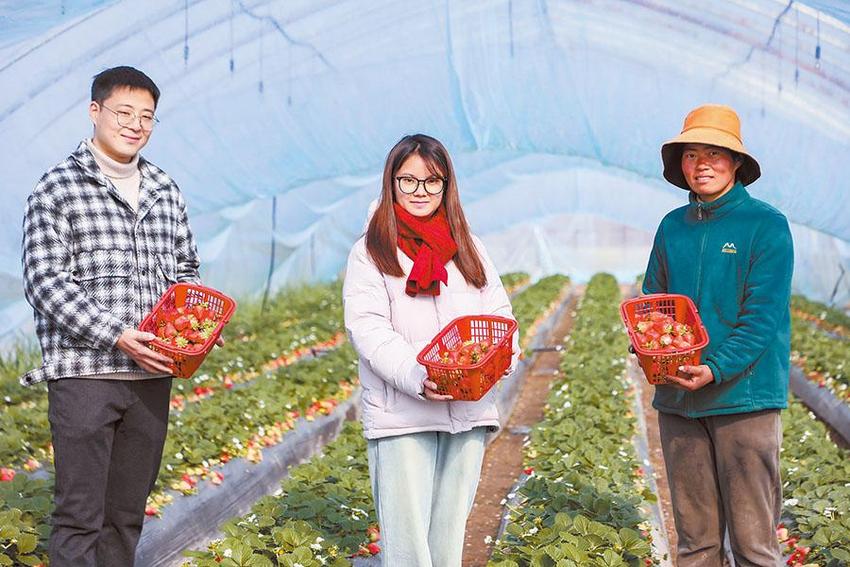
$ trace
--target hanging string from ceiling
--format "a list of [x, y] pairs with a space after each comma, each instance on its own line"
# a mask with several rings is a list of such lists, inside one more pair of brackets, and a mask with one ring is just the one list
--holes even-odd
[[513, 0], [508, 0], [508, 19], [509, 29], [510, 51], [510, 57], [514, 59], [514, 43], [513, 20]]
[[229, 41], [230, 45], [229, 50], [229, 70], [232, 75], [235, 69], [234, 48], [234, 26], [235, 10], [233, 0], [231, 0], [230, 5], [231, 10], [230, 14], [229, 27]]
[[264, 24], [263, 20], [259, 20], [259, 24], [260, 28], [258, 45], [259, 43], [259, 74], [258, 91], [261, 95], [264, 91], [263, 69], [264, 65], [264, 35], [263, 28]]
[[287, 45], [287, 82], [286, 80], [287, 88], [287, 106], [292, 106], [292, 98], [293, 74], [293, 58], [292, 54], [294, 47], [291, 45]]
[[781, 95], [783, 89], [782, 74], [782, 66], [784, 57], [783, 48], [783, 24], [780, 17], [779, 25], [777, 29], [777, 48], [778, 52], [777, 61], [777, 92]]
[[794, 52], [795, 71], [794, 76], [795, 86], [798, 86], [800, 73], [799, 70], [799, 30], [800, 26], [799, 17], [799, 7], [795, 4], [795, 53]]
[[820, 32], [820, 12], [818, 9], [817, 14], [817, 40], [815, 52], [815, 67], [820, 70], [821, 64], [821, 55]]
[[188, 0], [185, 0], [184, 5], [184, 47], [183, 52], [184, 66], [188, 66], [189, 52], [189, 45], [188, 41], [189, 31], [189, 16], [188, 12], [189, 8], [189, 4]]

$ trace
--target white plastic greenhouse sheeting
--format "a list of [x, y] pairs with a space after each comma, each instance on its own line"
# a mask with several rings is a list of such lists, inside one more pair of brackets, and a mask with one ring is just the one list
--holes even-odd
[[[272, 289], [291, 282], [333, 278], [341, 270], [348, 249], [361, 231], [368, 205], [377, 195], [383, 158], [400, 135], [420, 131], [440, 137], [454, 154], [467, 215], [502, 271], [524, 269], [536, 276], [559, 270], [581, 280], [602, 269], [628, 281], [644, 269], [653, 232], [664, 212], [685, 202], [686, 194], [661, 180], [659, 145], [677, 133], [687, 110], [707, 101], [731, 104], [742, 116], [745, 142], [762, 163], [763, 177], [751, 187], [752, 194], [784, 210], [793, 224], [797, 256], [795, 289], [828, 301], [843, 270], [850, 271], [850, 186], [845, 170], [850, 160], [850, 19], [844, 2], [654, 0], [369, 2], [300, 0], [193, 0], [166, 0], [74, 3], [43, 2], [0, 4], [0, 192], [0, 342], [25, 332], [32, 315], [21, 293], [20, 228], [25, 199], [43, 171], [66, 156], [90, 130], [86, 112], [91, 76], [107, 67], [126, 63], [144, 69], [163, 89], [157, 129], [144, 155], [171, 173], [186, 194], [202, 257], [205, 282], [241, 297], [263, 293], [274, 240]], [[839, 284], [835, 302], [843, 305], [850, 299], [850, 273]]]

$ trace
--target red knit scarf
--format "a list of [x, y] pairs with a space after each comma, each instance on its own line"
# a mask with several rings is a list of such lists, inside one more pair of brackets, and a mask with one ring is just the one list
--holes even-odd
[[457, 246], [452, 237], [450, 227], [443, 207], [439, 207], [435, 213], [429, 217], [417, 217], [408, 212], [396, 202], [394, 208], [398, 226], [397, 245], [414, 263], [406, 284], [406, 293], [411, 297], [419, 294], [436, 296], [440, 294], [439, 281], [447, 285], [448, 274], [444, 265], [453, 258], [457, 251]]

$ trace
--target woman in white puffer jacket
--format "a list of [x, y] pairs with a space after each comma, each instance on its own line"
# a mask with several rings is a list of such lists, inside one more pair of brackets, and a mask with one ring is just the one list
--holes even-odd
[[[381, 198], [367, 228], [366, 235], [356, 242], [349, 255], [343, 290], [345, 326], [359, 357], [362, 417], [368, 448], [371, 483], [383, 541], [382, 560], [386, 567], [451, 567], [461, 565], [465, 526], [479, 480], [487, 429], [494, 430], [500, 426], [495, 400], [496, 388], [476, 402], [454, 401], [437, 393], [424, 368], [416, 360], [417, 353], [454, 319], [464, 315], [490, 314], [513, 318], [510, 302], [498, 274], [479, 239], [470, 234], [460, 203], [455, 175], [449, 154], [439, 140], [420, 134], [403, 138], [389, 153], [384, 169]], [[519, 349], [514, 335], [514, 368]]]

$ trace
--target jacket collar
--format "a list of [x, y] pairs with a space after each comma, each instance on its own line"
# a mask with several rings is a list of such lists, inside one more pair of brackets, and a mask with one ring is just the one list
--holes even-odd
[[[71, 157], [88, 177], [106, 189], [113, 197], [126, 204], [126, 202], [102, 172], [88, 146], [87, 140], [83, 139], [76, 151], [72, 153]], [[139, 155], [140, 185], [139, 205], [137, 213], [139, 217], [143, 217], [159, 197], [159, 184], [155, 181], [154, 172], [151, 166], [144, 157]]]
[[750, 198], [749, 194], [746, 190], [741, 182], [737, 181], [733, 187], [726, 194], [711, 202], [703, 202], [698, 199], [696, 194], [692, 190], [689, 194], [689, 202], [688, 213], [699, 219], [708, 218], [721, 218]]

